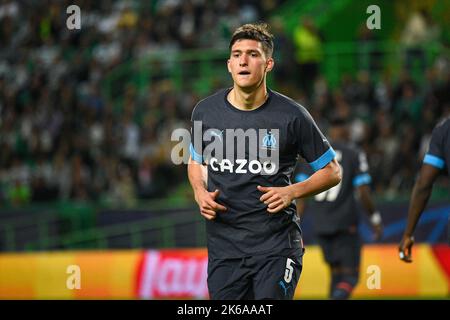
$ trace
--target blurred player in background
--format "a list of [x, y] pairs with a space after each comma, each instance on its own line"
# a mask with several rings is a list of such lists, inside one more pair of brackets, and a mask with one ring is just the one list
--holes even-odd
[[[335, 153], [305, 108], [286, 97], [266, 87], [266, 75], [274, 68], [272, 36], [265, 25], [246, 24], [235, 31], [230, 42], [230, 57], [227, 64], [233, 80], [233, 87], [222, 90], [198, 103], [192, 113], [193, 129], [196, 122], [201, 122], [203, 130], [211, 132], [211, 140], [205, 139], [202, 131], [202, 144], [190, 145], [191, 157], [188, 167], [188, 175], [201, 213], [206, 219], [208, 258], [208, 288], [211, 299], [292, 299], [302, 270], [303, 243], [294, 199], [313, 195], [328, 189], [340, 182], [340, 167], [334, 159]], [[240, 150], [235, 144], [234, 129], [256, 131], [260, 136], [256, 143], [258, 147], [257, 159], [253, 160], [253, 170], [249, 163], [256, 150]], [[291, 184], [289, 178], [293, 172], [298, 154], [308, 161], [315, 171], [307, 182]], [[269, 164], [277, 170], [263, 174], [257, 164], [263, 161], [260, 154], [261, 149], [279, 152], [277, 159]], [[229, 152], [224, 152], [223, 157], [202, 152], [213, 143], [219, 142], [226, 148], [233, 148], [232, 158], [227, 158]], [[207, 165], [207, 176], [205, 181], [202, 165]], [[244, 145], [251, 144], [245, 137]]]
[[406, 228], [399, 246], [399, 253], [400, 259], [408, 263], [412, 262], [412, 247], [414, 243], [413, 234], [418, 221], [426, 206], [432, 191], [433, 185], [439, 175], [445, 171], [450, 177], [450, 116], [448, 116], [437, 124], [433, 131], [428, 151], [425, 156], [417, 179], [413, 188], [409, 208]]
[[[314, 230], [326, 262], [330, 266], [331, 278], [329, 293], [330, 299], [345, 299], [349, 298], [358, 281], [361, 250], [361, 240], [358, 234], [359, 214], [354, 192], [358, 191], [360, 199], [365, 209], [370, 215], [370, 219], [374, 232], [374, 240], [380, 240], [382, 233], [382, 223], [380, 213], [376, 210], [370, 194], [370, 186], [371, 178], [368, 172], [368, 165], [365, 154], [349, 143], [347, 124], [347, 119], [336, 117], [331, 120], [330, 135], [330, 140], [336, 152], [336, 158], [341, 166], [342, 176], [342, 181], [334, 187], [315, 196], [311, 204], [311, 211]], [[307, 180], [310, 174], [310, 170], [303, 163], [299, 163], [295, 176], [295, 182]], [[303, 214], [305, 207], [304, 200], [297, 200], [297, 207], [300, 218]]]

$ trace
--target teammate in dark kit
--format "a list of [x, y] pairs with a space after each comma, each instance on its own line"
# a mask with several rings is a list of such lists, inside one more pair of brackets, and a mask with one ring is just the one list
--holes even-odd
[[[369, 168], [365, 154], [349, 142], [346, 119], [336, 117], [331, 120], [329, 136], [336, 153], [336, 159], [341, 166], [342, 180], [338, 185], [326, 191], [316, 195], [311, 203], [311, 208], [313, 227], [326, 262], [330, 266], [331, 278], [329, 293], [330, 299], [345, 299], [349, 298], [358, 281], [361, 251], [361, 241], [357, 228], [359, 221], [359, 212], [355, 196], [358, 192], [364, 207], [369, 215], [374, 232], [374, 240], [380, 239], [382, 232], [381, 215], [375, 208], [370, 193], [370, 187], [371, 177], [368, 172]], [[309, 177], [310, 169], [303, 164], [299, 164], [296, 169], [295, 176], [295, 181], [303, 181]], [[303, 214], [305, 205], [303, 200], [297, 201], [299, 216]]]
[[[448, 116], [437, 124], [433, 131], [428, 151], [425, 156], [417, 179], [413, 188], [410, 202], [406, 227], [401, 241], [399, 245], [399, 253], [400, 259], [406, 262], [412, 262], [412, 248], [414, 241], [413, 234], [417, 223], [426, 206], [432, 191], [433, 185], [438, 176], [446, 171], [450, 178], [450, 116]], [[450, 242], [450, 233], [449, 235], [449, 244]]]
[[[193, 142], [190, 147], [191, 158], [188, 167], [188, 175], [201, 213], [206, 219], [208, 258], [208, 288], [211, 299], [292, 299], [302, 270], [303, 247], [299, 222], [294, 199], [309, 196], [328, 189], [340, 182], [340, 167], [334, 159], [335, 153], [306, 110], [291, 99], [266, 87], [266, 74], [274, 68], [272, 36], [264, 24], [248, 24], [240, 27], [235, 31], [230, 42], [230, 55], [227, 66], [233, 80], [233, 87], [222, 90], [198, 103], [192, 113]], [[291, 184], [290, 180], [298, 155], [306, 159], [315, 172], [309, 180], [303, 183]], [[196, 127], [201, 123], [201, 142], [195, 139]], [[213, 146], [221, 146], [209, 152]]]

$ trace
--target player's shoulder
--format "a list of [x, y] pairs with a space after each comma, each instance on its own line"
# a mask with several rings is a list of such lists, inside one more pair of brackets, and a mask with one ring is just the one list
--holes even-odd
[[195, 114], [200, 114], [207, 111], [207, 110], [211, 110], [211, 108], [216, 106], [223, 101], [223, 100], [228, 89], [224, 88], [225, 89], [221, 89], [214, 93], [200, 100], [194, 107], [192, 113]]
[[282, 109], [283, 110], [279, 110], [285, 113], [288, 113], [293, 115], [302, 116], [309, 114], [306, 108], [298, 102], [291, 98], [283, 94], [273, 90], [271, 90], [273, 104], [274, 102], [277, 106], [277, 107]]

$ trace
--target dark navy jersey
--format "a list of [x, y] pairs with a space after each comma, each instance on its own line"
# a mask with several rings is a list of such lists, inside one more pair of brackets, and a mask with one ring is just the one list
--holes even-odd
[[[340, 183], [334, 187], [328, 190], [314, 196], [310, 204], [310, 210], [314, 229], [317, 234], [332, 234], [341, 231], [347, 230], [352, 226], [357, 226], [358, 220], [359, 212], [355, 197], [355, 189], [361, 185], [371, 183], [371, 177], [368, 172], [368, 165], [366, 155], [351, 144], [333, 141], [333, 147], [336, 153], [336, 159], [341, 166], [342, 174], [342, 179]], [[305, 181], [311, 173], [309, 167], [300, 162], [295, 171], [295, 182]]]
[[[296, 211], [295, 201], [285, 209], [275, 214], [269, 213], [265, 204], [259, 200], [263, 193], [258, 190], [256, 186], [275, 187], [288, 186], [299, 155], [308, 161], [313, 170], [319, 170], [328, 164], [335, 156], [334, 151], [307, 111], [293, 100], [274, 91], [268, 90], [268, 97], [265, 103], [258, 108], [250, 111], [239, 110], [230, 104], [226, 98], [232, 88], [221, 91], [199, 102], [192, 112], [193, 142], [190, 147], [191, 158], [195, 161], [207, 165], [207, 191], [213, 191], [217, 188], [220, 192], [216, 201], [226, 207], [227, 211], [217, 213], [216, 219], [206, 222], [208, 251], [211, 258], [234, 258], [269, 252], [273, 253], [288, 248], [302, 247], [301, 232]], [[202, 138], [200, 142], [195, 139], [196, 123], [201, 122]], [[249, 138], [239, 139], [234, 136], [238, 132], [246, 132]], [[216, 142], [223, 146], [222, 155], [219, 148], [210, 151]], [[256, 134], [256, 143], [252, 143], [250, 137]]]
[[424, 158], [423, 163], [428, 164], [437, 168], [441, 170], [445, 170], [450, 177], [450, 117], [447, 117], [438, 123], [433, 130], [429, 148]]

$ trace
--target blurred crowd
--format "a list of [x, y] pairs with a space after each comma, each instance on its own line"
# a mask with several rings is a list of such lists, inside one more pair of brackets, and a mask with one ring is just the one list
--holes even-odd
[[[188, 127], [192, 108], [201, 97], [195, 90], [179, 90], [163, 77], [152, 82], [143, 93], [134, 86], [124, 86], [120, 108], [102, 91], [102, 85], [110, 71], [119, 65], [158, 52], [166, 54], [186, 49], [207, 48], [226, 48], [232, 31], [242, 23], [266, 20], [271, 10], [283, 2], [274, 0], [256, 1], [217, 0], [101, 1], [75, 1], [82, 11], [82, 30], [68, 30], [66, 9], [73, 1], [0, 0], [0, 203], [22, 204], [32, 202], [58, 200], [85, 200], [134, 205], [137, 200], [162, 197], [186, 180], [185, 166], [173, 166], [170, 157], [170, 134], [174, 128]], [[338, 87], [332, 89], [320, 71], [320, 45], [323, 40], [315, 29], [312, 21], [306, 20], [292, 39], [284, 32], [282, 21], [275, 19], [272, 26], [275, 36], [275, 56], [280, 62], [275, 69], [276, 90], [289, 94], [308, 108], [321, 127], [326, 128], [327, 116], [336, 112], [352, 119], [352, 140], [368, 152], [376, 192], [402, 193], [410, 189], [416, 173], [420, 157], [424, 153], [432, 127], [450, 108], [450, 73], [447, 59], [438, 59], [431, 65], [424, 65], [423, 84], [414, 80], [406, 70], [397, 75], [387, 74], [374, 81], [369, 70], [361, 70], [356, 76], [344, 75]], [[300, 53], [303, 45], [312, 45], [314, 54], [306, 56]], [[293, 70], [309, 76], [299, 78]], [[302, 41], [313, 37], [315, 41]]]
[[185, 170], [182, 166], [174, 167], [171, 162], [168, 142], [172, 128], [184, 126], [198, 97], [192, 92], [176, 92], [171, 85], [163, 80], [153, 83], [143, 97], [132, 87], [124, 88], [123, 106], [118, 110], [102, 92], [101, 85], [109, 71], [119, 64], [156, 52], [168, 53], [185, 49], [206, 47], [226, 47], [230, 35], [238, 25], [263, 17], [281, 1], [216, 1], [196, 0], [128, 1], [90, 0], [74, 2], [81, 8], [81, 30], [70, 30], [65, 26], [69, 14], [65, 11], [74, 1], [0, 0], [0, 203], [22, 204], [32, 201], [49, 201], [57, 199], [92, 200], [133, 205], [137, 199], [164, 196], [168, 190], [185, 180]]

